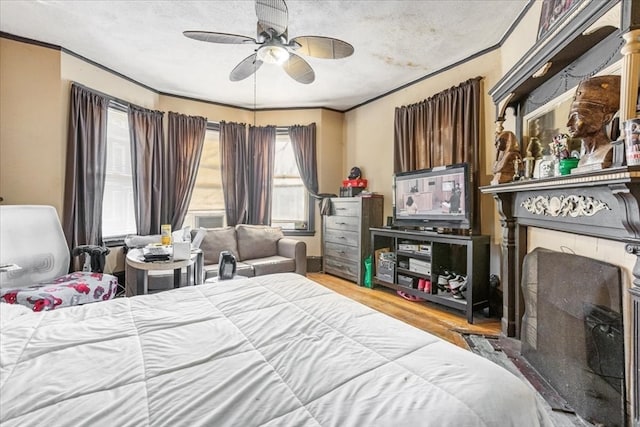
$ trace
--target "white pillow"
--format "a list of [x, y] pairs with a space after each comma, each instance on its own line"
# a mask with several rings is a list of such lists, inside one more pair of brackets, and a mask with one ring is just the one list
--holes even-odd
[[191, 248], [192, 250], [199, 249], [202, 242], [207, 233], [207, 229], [200, 227], [197, 231], [191, 243]]

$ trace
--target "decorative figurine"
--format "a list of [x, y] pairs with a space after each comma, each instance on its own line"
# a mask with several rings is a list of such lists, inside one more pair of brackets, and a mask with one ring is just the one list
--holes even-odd
[[536, 137], [532, 137], [527, 147], [526, 152], [527, 156], [523, 159], [524, 169], [523, 179], [531, 179], [534, 174], [535, 164], [536, 160], [542, 158], [542, 148], [538, 138]]
[[583, 81], [579, 84], [571, 107], [567, 124], [569, 136], [573, 138], [578, 138], [582, 140], [583, 153], [578, 164], [576, 171], [596, 170], [611, 167], [613, 151], [610, 139], [607, 135], [606, 126], [613, 118], [615, 114], [619, 109], [620, 99], [620, 76], [610, 75], [593, 77]]
[[532, 137], [526, 149], [526, 151], [527, 157], [531, 157], [535, 160], [540, 159], [542, 156], [542, 147], [540, 143], [539, 138], [535, 137]]
[[494, 164], [493, 171], [494, 175], [490, 185], [493, 185], [510, 182], [511, 182], [516, 174], [515, 163], [516, 160], [521, 160], [519, 145], [514, 133], [510, 131], [502, 131], [497, 137], [495, 142], [496, 150], [496, 160]]
[[523, 163], [521, 158], [515, 158], [513, 161], [514, 166], [514, 170], [513, 181], [517, 181], [521, 179], [520, 171], [522, 162]]

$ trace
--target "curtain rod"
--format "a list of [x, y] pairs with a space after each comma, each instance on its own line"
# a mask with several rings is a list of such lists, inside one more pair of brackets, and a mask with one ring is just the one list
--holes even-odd
[[105, 93], [89, 87], [74, 81], [72, 81], [72, 86], [77, 86], [94, 93], [110, 100], [118, 103], [126, 107], [132, 104], [124, 100]]
[[145, 110], [152, 111], [156, 111], [163, 114], [166, 112], [151, 109], [126, 101], [122, 99], [105, 93], [76, 82], [72, 80], [71, 84], [80, 87], [95, 94], [103, 97], [115, 103], [120, 107], [125, 108], [132, 107]]
[[[94, 89], [74, 81], [71, 81], [72, 85], [80, 87], [88, 91], [92, 92], [109, 100], [115, 103], [120, 107], [125, 108], [131, 107], [143, 109], [150, 111], [156, 111], [160, 112], [164, 114], [165, 112], [157, 110], [148, 109], [148, 108], [137, 105], [119, 98]], [[219, 130], [220, 121], [209, 121], [207, 118], [207, 127], [215, 130]], [[276, 126], [276, 132], [280, 132], [282, 134], [288, 133], [289, 126]]]

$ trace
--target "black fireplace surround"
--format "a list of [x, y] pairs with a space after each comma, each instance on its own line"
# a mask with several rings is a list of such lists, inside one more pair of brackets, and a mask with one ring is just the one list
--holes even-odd
[[[630, 330], [625, 333], [631, 346], [627, 351], [631, 356], [630, 375], [633, 399], [630, 403], [635, 426], [639, 425], [640, 415], [640, 346], [637, 339], [640, 328], [640, 166], [611, 168], [583, 174], [516, 182], [480, 188], [483, 193], [492, 194], [497, 204], [502, 230], [500, 275], [503, 289], [503, 307], [502, 330], [503, 334], [521, 339], [525, 356], [531, 347], [523, 338], [529, 325], [525, 316], [525, 299], [520, 284], [523, 277], [525, 256], [527, 256], [527, 230], [529, 226], [622, 242], [627, 252], [637, 256], [633, 272], [633, 281], [630, 289], [620, 291], [629, 293], [631, 301]], [[589, 340], [581, 347], [600, 348], [606, 340], [617, 341], [619, 319], [610, 305], [606, 310], [598, 299], [583, 301], [582, 312], [582, 328], [594, 327], [599, 330], [596, 335], [590, 333]], [[606, 361], [607, 369], [596, 367], [606, 362], [592, 351], [590, 355], [585, 352], [587, 368], [595, 371], [600, 369], [603, 376], [617, 376], [619, 372], [618, 364]], [[543, 279], [560, 283], [566, 276], [566, 272], [555, 271], [554, 275]], [[545, 275], [552, 272], [546, 267]], [[537, 356], [529, 354], [535, 360]]]

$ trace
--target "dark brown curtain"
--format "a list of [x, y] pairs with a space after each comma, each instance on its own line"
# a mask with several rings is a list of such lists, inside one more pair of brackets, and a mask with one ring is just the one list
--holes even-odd
[[191, 116], [169, 112], [168, 117], [168, 146], [165, 172], [163, 176], [165, 183], [165, 188], [163, 202], [164, 218], [168, 219], [167, 223], [171, 224], [174, 230], [180, 229], [185, 219], [196, 179], [206, 131], [207, 120], [203, 117]]
[[480, 90], [480, 76], [439, 93], [419, 103], [396, 108], [394, 126], [394, 172], [401, 172], [465, 162], [469, 164], [472, 171], [477, 171], [479, 166]]
[[220, 149], [222, 182], [227, 222], [229, 226], [246, 223], [248, 218], [247, 209], [247, 180], [246, 129], [245, 124], [229, 123], [222, 121], [220, 124]]
[[[417, 104], [404, 107], [398, 107], [395, 109], [394, 132], [394, 172], [401, 172], [418, 169], [416, 165], [418, 157], [425, 158], [428, 153], [424, 153], [421, 157], [417, 154], [417, 150], [425, 151], [426, 144], [425, 141], [426, 134], [425, 129], [426, 116], [423, 112], [425, 108], [425, 104]], [[425, 160], [430, 162], [430, 156]]]
[[163, 112], [150, 110], [130, 105], [128, 110], [132, 163], [134, 203], [137, 231], [139, 235], [160, 234], [160, 227], [167, 219], [162, 217], [162, 208], [164, 161]]
[[317, 197], [318, 193], [317, 165], [316, 142], [316, 123], [305, 126], [297, 125], [289, 127], [289, 134], [296, 161], [297, 166], [306, 189], [312, 196]]
[[270, 225], [271, 221], [272, 193], [273, 177], [275, 154], [276, 128], [273, 126], [259, 127], [249, 126], [249, 137], [247, 151], [248, 166], [247, 171], [248, 206], [248, 223], [253, 224]]
[[[106, 171], [107, 133], [107, 118], [109, 99], [80, 86], [72, 83], [70, 99], [70, 116], [67, 143], [63, 226], [68, 245], [71, 249], [83, 244], [102, 245], [102, 210]], [[71, 268], [78, 271], [81, 267], [79, 258], [74, 258]]]

